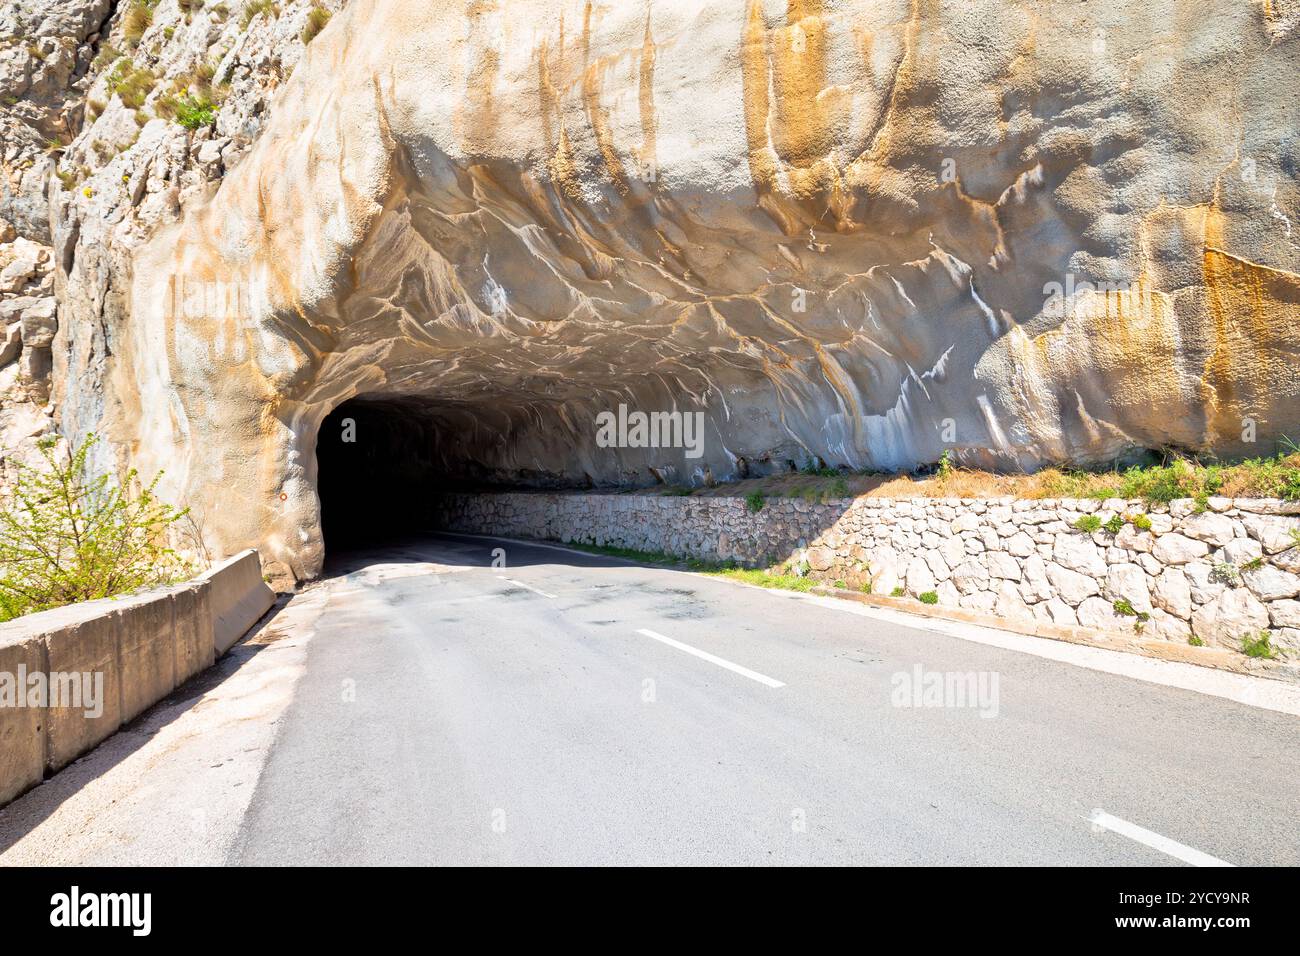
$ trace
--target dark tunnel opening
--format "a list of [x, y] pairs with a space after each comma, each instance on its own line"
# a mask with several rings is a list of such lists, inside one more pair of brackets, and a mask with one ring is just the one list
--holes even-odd
[[362, 397], [344, 402], [324, 420], [317, 435], [317, 486], [322, 534], [327, 555], [389, 542], [428, 529], [438, 494], [448, 487], [447, 479], [435, 458], [439, 425], [428, 404], [418, 399]]

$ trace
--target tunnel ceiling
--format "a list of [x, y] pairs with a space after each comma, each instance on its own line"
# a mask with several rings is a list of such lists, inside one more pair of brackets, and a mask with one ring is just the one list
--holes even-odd
[[[263, 543], [298, 576], [319, 564], [314, 447], [320, 422], [354, 395], [418, 397], [444, 439], [437, 453], [510, 479], [541, 475], [557, 482], [698, 482], [794, 459], [894, 470], [933, 461], [948, 447], [964, 462], [1008, 468], [1105, 461], [1131, 450], [1170, 445], [1242, 453], [1242, 418], [1254, 417], [1265, 439], [1300, 421], [1300, 383], [1292, 346], [1300, 311], [1300, 248], [1288, 230], [1297, 213], [1296, 24], [1254, 3], [1226, 4], [1210, 17], [1107, 3], [1042, 5], [1031, 18], [1010, 1], [950, 6], [878, 2], [590, 4], [518, 1], [461, 6], [355, 0], [309, 48], [254, 149], [211, 195], [135, 255], [131, 327], [119, 343], [110, 417], [148, 463], [173, 465], [184, 433], [209, 449], [174, 470], [187, 498], [201, 503], [237, 469], [253, 474], [244, 505], [221, 523], [228, 539]], [[603, 447], [596, 418], [619, 408], [704, 414], [703, 449]], [[165, 293], [174, 276], [235, 287], [230, 305], [189, 314]]]

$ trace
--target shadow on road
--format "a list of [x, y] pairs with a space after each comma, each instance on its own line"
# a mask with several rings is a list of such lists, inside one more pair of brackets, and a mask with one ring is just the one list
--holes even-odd
[[[426, 531], [395, 537], [388, 535], [370, 541], [354, 540], [329, 552], [322, 573], [322, 580], [342, 578], [365, 571], [379, 565], [436, 563], [475, 568], [491, 568], [499, 550], [506, 569], [542, 566], [585, 568], [616, 567], [642, 567], [636, 562], [617, 557], [577, 552], [549, 542], [529, 542], [443, 531]], [[672, 565], [663, 565], [664, 570], [674, 570]]]
[[239, 671], [276, 639], [272, 624], [290, 597], [282, 594], [275, 604], [238, 644], [234, 646], [210, 668], [193, 677], [93, 749], [0, 809], [0, 856], [54, 813], [65, 801], [133, 755], [159, 732], [202, 701], [205, 696]]

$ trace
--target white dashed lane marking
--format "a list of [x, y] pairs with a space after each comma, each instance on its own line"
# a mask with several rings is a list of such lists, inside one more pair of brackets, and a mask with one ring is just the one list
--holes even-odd
[[707, 661], [773, 688], [778, 688], [786, 685], [782, 682], [729, 661], [707, 652], [647, 629], [638, 629], [637, 633], [665, 644]]
[[1089, 818], [1094, 826], [1112, 831], [1181, 861], [1197, 867], [1230, 867], [1234, 865], [1107, 813], [1100, 809], [1095, 809]]

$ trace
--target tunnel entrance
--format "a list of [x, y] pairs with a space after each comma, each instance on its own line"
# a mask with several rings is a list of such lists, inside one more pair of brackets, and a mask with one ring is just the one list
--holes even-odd
[[317, 490], [320, 502], [320, 519], [326, 554], [384, 543], [428, 528], [437, 496], [447, 486], [442, 468], [435, 463], [439, 427], [427, 404], [419, 399], [362, 397], [343, 403], [324, 420], [317, 435]]

